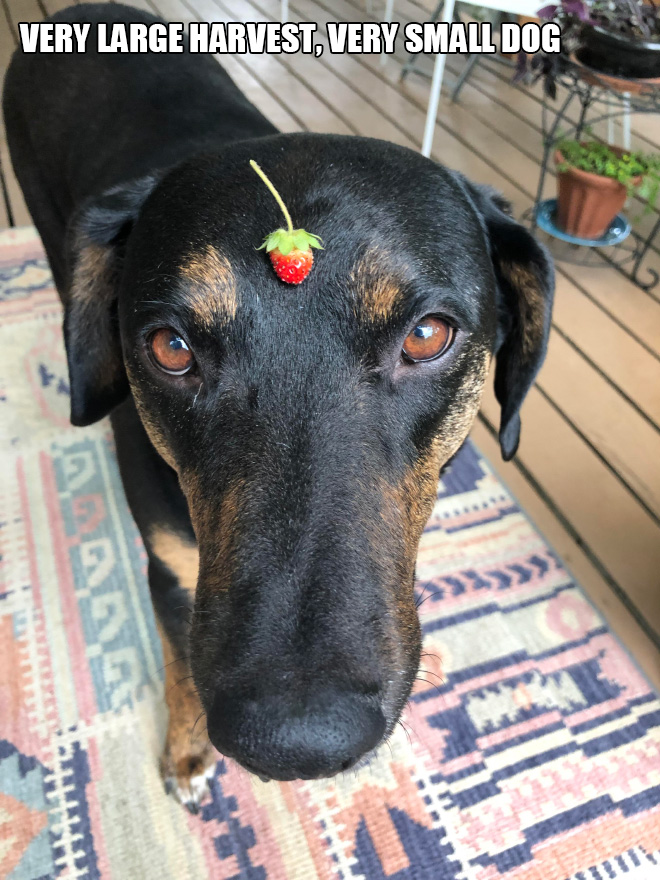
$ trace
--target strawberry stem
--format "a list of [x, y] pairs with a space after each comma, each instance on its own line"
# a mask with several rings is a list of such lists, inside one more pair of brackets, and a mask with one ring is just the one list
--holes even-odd
[[281, 197], [269, 179], [260, 167], [254, 160], [250, 160], [250, 165], [260, 177], [276, 200], [284, 215], [287, 223], [288, 232], [292, 234], [294, 230], [290, 215]]

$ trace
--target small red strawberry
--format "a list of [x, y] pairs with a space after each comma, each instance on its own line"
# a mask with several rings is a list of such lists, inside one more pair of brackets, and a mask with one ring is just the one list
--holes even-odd
[[279, 228], [267, 236], [259, 249], [265, 248], [268, 254], [276, 274], [280, 280], [290, 284], [299, 284], [308, 276], [313, 264], [313, 253], [312, 248], [323, 249], [320, 238], [302, 229], [294, 229], [290, 215], [281, 197], [271, 182], [259, 166], [254, 160], [250, 160], [250, 165], [261, 178], [275, 198], [285, 217], [287, 224], [287, 229]]

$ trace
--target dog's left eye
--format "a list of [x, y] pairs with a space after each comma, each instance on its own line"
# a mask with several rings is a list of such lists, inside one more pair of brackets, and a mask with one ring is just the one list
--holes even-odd
[[183, 338], [171, 328], [161, 328], [153, 333], [149, 340], [149, 346], [152, 357], [156, 365], [165, 372], [172, 375], [182, 375], [190, 371], [194, 363], [194, 357], [189, 347]]
[[455, 333], [454, 327], [442, 319], [436, 316], [427, 316], [416, 324], [403, 343], [402, 352], [404, 359], [414, 363], [434, 360], [446, 352], [452, 344]]

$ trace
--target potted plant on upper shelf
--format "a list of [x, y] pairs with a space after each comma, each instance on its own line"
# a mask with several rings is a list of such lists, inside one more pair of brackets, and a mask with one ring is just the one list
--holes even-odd
[[633, 91], [629, 80], [637, 80], [645, 83], [660, 84], [660, 6], [656, 6], [652, 0], [596, 0], [589, 4], [583, 0], [559, 0], [540, 9], [538, 14], [541, 19], [555, 21], [561, 26], [562, 52], [558, 54], [540, 53], [530, 57], [520, 52], [515, 79], [520, 79], [531, 74], [533, 80], [543, 77], [546, 92], [554, 98], [556, 90], [555, 81], [563, 66], [565, 57], [572, 57], [585, 67], [608, 78], [608, 84], [616, 89], [616, 79], [623, 79], [621, 91]]
[[559, 228], [570, 235], [583, 239], [595, 240], [604, 235], [617, 215], [623, 208], [626, 198], [635, 192], [646, 202], [648, 210], [655, 204], [660, 188], [660, 155], [648, 155], [638, 152], [631, 152], [593, 140], [585, 141], [563, 138], [555, 144], [555, 161], [557, 166], [558, 196], [556, 222]]

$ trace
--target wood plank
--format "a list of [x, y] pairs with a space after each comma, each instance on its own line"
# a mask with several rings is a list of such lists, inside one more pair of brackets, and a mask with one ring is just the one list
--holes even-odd
[[78, 0], [42, 0], [43, 6], [48, 16], [51, 16], [58, 12], [71, 6], [77, 4]]
[[[410, 147], [416, 146], [405, 132], [398, 128], [380, 112], [378, 108], [358, 94], [353, 87], [335, 75], [332, 66], [319, 65], [316, 58], [300, 54], [294, 55], [258, 56], [260, 60], [265, 58], [264, 66], [283, 68], [288, 73], [300, 78], [317, 97], [325, 103], [331, 103], [333, 111], [342, 120], [349, 131], [355, 134], [360, 133], [354, 119], [359, 118], [362, 131], [368, 130], [372, 136], [381, 138]], [[261, 8], [254, 6], [241, 0], [220, 0], [219, 6], [225, 13], [224, 20], [250, 21], [255, 19], [255, 8], [263, 19], [273, 18]], [[255, 56], [251, 56], [252, 64], [256, 60]]]
[[11, 214], [14, 226], [25, 226], [32, 225], [33, 222], [28, 210], [19, 184], [14, 174], [10, 159], [8, 147], [4, 138], [0, 143], [0, 161], [7, 190]]
[[8, 17], [7, 12], [0, 1], [0, 65], [3, 72], [6, 68], [17, 44], [17, 41], [13, 31], [11, 23]]
[[18, 23], [23, 22], [35, 22], [42, 21], [44, 16], [37, 0], [4, 0], [7, 10], [10, 24], [13, 34], [15, 40], [18, 40]]
[[269, 121], [282, 132], [287, 133], [305, 130], [304, 124], [290, 113], [273, 93], [266, 90], [260, 81], [254, 77], [248, 65], [239, 63], [236, 56], [222, 56], [222, 66], [241, 90]]
[[[13, 170], [8, 162], [8, 157], [3, 157], [1, 147], [5, 142], [4, 120], [0, 112], [0, 173], [2, 177], [0, 184], [0, 201], [2, 213], [0, 220], [3, 228], [10, 226], [12, 222], [8, 183], [9, 177], [13, 175]], [[0, 86], [4, 86], [4, 75], [16, 45], [5, 9], [0, 2]]]
[[174, 21], [186, 23], [195, 19], [194, 15], [186, 5], [180, 0], [149, 0], [153, 11], [154, 11], [168, 21]]
[[[8, 224], [19, 226], [31, 225], [32, 221], [21, 190], [13, 170], [5, 135], [4, 120], [0, 113], [0, 161], [8, 202], [5, 213]], [[7, 7], [10, 17], [6, 25], [3, 21], [0, 27], [0, 75], [3, 82], [6, 69], [16, 46], [17, 38], [17, 32], [15, 28], [15, 21], [30, 20], [43, 20], [43, 14], [34, 3], [26, 3], [24, 15], [23, 8], [16, 0]], [[28, 18], [32, 13], [36, 17]]]
[[4, 176], [1, 159], [0, 162], [0, 231], [7, 228], [11, 225], [8, 210], [8, 203], [5, 191], [6, 183], [5, 185]]
[[583, 352], [656, 426], [660, 425], [660, 362], [609, 318], [610, 317], [584, 295], [577, 295], [577, 288], [559, 274], [556, 293], [553, 319], [555, 326]]
[[[331, 131], [343, 134], [349, 134], [353, 132], [334, 111], [302, 82], [291, 76], [289, 72], [266, 54], [260, 56], [254, 55], [244, 60], [241, 56], [234, 56], [237, 62], [249, 67], [250, 74], [272, 95], [287, 95], [286, 108], [292, 108], [292, 113], [302, 127], [315, 131]], [[216, 21], [229, 20], [228, 14], [213, 2], [202, 0], [189, 0], [191, 9], [204, 21]]]
[[141, 11], [148, 12], [152, 14], [158, 14], [153, 5], [146, 0], [130, 0], [129, 5], [133, 6]]
[[588, 597], [605, 619], [609, 627], [634, 656], [641, 669], [656, 688], [660, 691], [660, 651], [586, 553], [572, 532], [561, 523], [550, 506], [543, 500], [521, 471], [515, 461], [506, 463], [502, 462], [497, 441], [481, 421], [476, 421], [470, 438], [489, 461], [495, 472], [504, 483], [526, 514], [562, 560]]
[[[277, 95], [257, 78], [253, 74], [248, 61], [241, 60], [239, 56], [233, 55], [215, 55], [216, 59], [231, 77], [240, 89], [259, 110], [282, 132], [292, 132], [306, 130], [304, 123], [286, 108]], [[213, 20], [212, 16], [216, 14], [216, 9], [210, 0], [201, 0], [197, 2], [188, 2], [191, 20]]]
[[553, 402], [636, 494], [655, 516], [660, 519], [660, 431], [656, 430], [603, 377], [587, 360], [556, 331], [552, 331], [546, 359], [536, 384]]
[[[537, 389], [533, 387], [525, 402], [522, 413], [522, 440], [517, 459], [543, 488], [552, 501], [606, 569], [626, 593], [660, 638], [660, 591], [658, 587], [658, 573], [660, 569], [660, 527], [639, 504], [635, 498]], [[499, 409], [490, 381], [484, 396], [482, 410], [491, 426], [499, 425]]]

